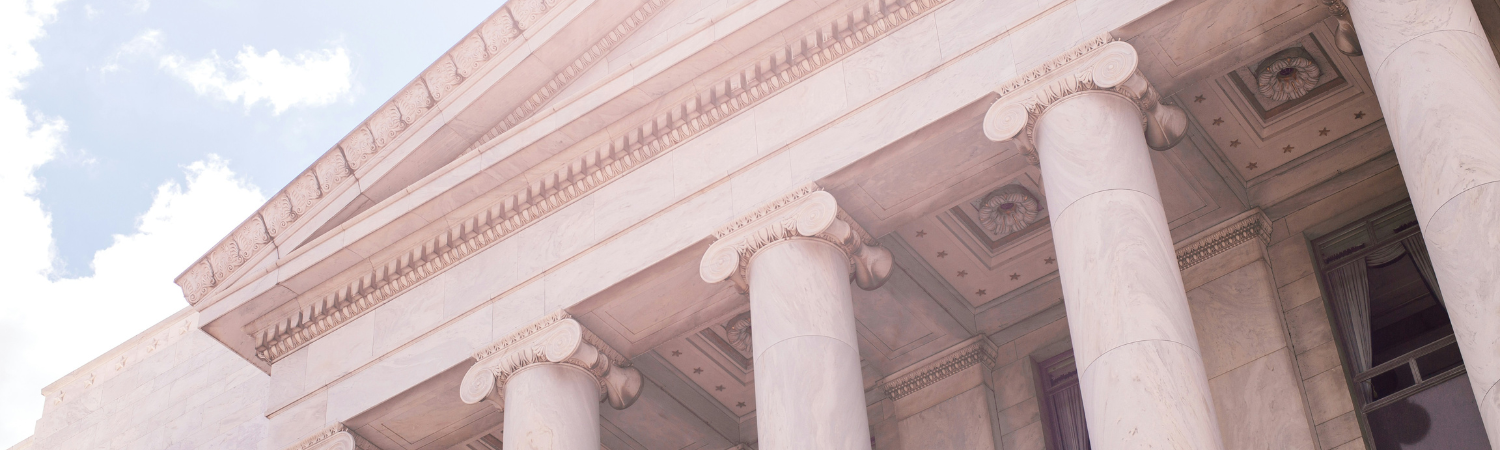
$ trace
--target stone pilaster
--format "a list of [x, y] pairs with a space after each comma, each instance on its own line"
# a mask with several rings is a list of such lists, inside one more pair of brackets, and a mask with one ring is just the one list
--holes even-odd
[[1178, 263], [1150, 159], [1150, 149], [1165, 150], [1182, 138], [1186, 117], [1180, 108], [1160, 103], [1154, 89], [1138, 71], [1136, 49], [1106, 36], [1093, 40], [1001, 87], [1001, 98], [990, 109], [983, 124], [988, 137], [998, 140], [1021, 139], [1023, 148], [1034, 147], [1041, 166], [1066, 309], [1092, 448], [1103, 450], [1144, 448], [1219, 449], [1223, 446]]
[[755, 329], [751, 336], [756, 386], [758, 448], [764, 450], [803, 449], [807, 448], [869, 450], [870, 433], [865, 404], [849, 276], [863, 289], [877, 289], [890, 273], [892, 262], [890, 251], [879, 247], [845, 215], [840, 212], [833, 196], [810, 185], [772, 202], [722, 228], [700, 264], [700, 275], [708, 283], [731, 280], [749, 295]]

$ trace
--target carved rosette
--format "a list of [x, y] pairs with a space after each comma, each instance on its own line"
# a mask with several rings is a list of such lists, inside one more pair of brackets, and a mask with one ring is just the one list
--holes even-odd
[[380, 449], [355, 433], [341, 422], [335, 424], [287, 448], [287, 450], [380, 450]]
[[978, 209], [980, 224], [986, 230], [998, 236], [1004, 236], [1019, 231], [1041, 219], [1041, 204], [1028, 190], [1019, 185], [1008, 185], [992, 192], [983, 199]]
[[893, 261], [890, 251], [879, 246], [851, 219], [840, 211], [833, 196], [814, 185], [807, 185], [740, 218], [715, 233], [716, 241], [709, 248], [700, 264], [700, 277], [707, 282], [714, 283], [730, 279], [742, 292], [748, 292], [748, 270], [750, 261], [756, 252], [773, 243], [787, 239], [808, 238], [823, 240], [840, 248], [849, 259], [850, 271], [857, 284], [864, 290], [878, 289], [889, 276]]
[[1161, 103], [1159, 94], [1138, 70], [1139, 56], [1132, 45], [1105, 35], [1093, 39], [1071, 50], [1063, 55], [1004, 84], [997, 91], [1001, 98], [990, 107], [984, 119], [983, 126], [986, 136], [995, 141], [1017, 140], [1023, 151], [1032, 157], [1035, 147], [1035, 124], [1051, 105], [1072, 95], [1093, 91], [1111, 92], [1128, 98], [1139, 107], [1148, 145], [1155, 150], [1167, 150], [1181, 140], [1186, 130], [1187, 115], [1180, 107]]
[[607, 401], [616, 409], [626, 409], [637, 399], [643, 384], [643, 378], [624, 356], [615, 351], [566, 313], [559, 311], [487, 347], [474, 355], [477, 362], [466, 373], [460, 388], [460, 397], [467, 405], [487, 400], [500, 409], [504, 409], [505, 386], [511, 376], [526, 367], [536, 364], [562, 364], [573, 365], [591, 373], [599, 384], [600, 400]]

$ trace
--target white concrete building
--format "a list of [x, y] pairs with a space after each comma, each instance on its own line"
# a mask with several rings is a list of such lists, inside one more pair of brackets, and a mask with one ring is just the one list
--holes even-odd
[[1480, 0], [511, 0], [391, 99], [179, 277], [188, 308], [43, 390], [47, 407], [31, 438], [11, 449], [464, 449], [988, 449], [1500, 449], [1500, 69], [1495, 58], [1500, 2]]

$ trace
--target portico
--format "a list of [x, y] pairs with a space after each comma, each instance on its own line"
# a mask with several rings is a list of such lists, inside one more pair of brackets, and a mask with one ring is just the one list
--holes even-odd
[[[995, 449], [1349, 449], [1412, 445], [1497, 445], [1500, 360], [1486, 347], [1500, 300], [1490, 282], [1500, 271], [1495, 191], [1500, 162], [1487, 121], [1500, 119], [1500, 70], [1483, 27], [1500, 24], [1500, 3], [1470, 0], [1320, 2], [880, 0], [875, 1], [511, 0], [337, 144], [178, 278], [190, 308], [176, 318], [48, 388], [49, 412], [27, 448], [119, 447], [79, 433], [141, 397], [123, 386], [174, 369], [224, 381], [157, 394], [206, 411], [205, 438], [161, 437], [182, 447], [293, 449]], [[186, 420], [147, 403], [125, 430]], [[1430, 419], [1423, 430], [1388, 424], [1410, 424], [1417, 410]], [[209, 406], [236, 402], [257, 405], [227, 412]]]

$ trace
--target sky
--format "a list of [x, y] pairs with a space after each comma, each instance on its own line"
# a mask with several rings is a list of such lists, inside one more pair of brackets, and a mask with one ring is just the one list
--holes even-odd
[[40, 389], [188, 305], [173, 279], [276, 192], [503, 3], [499, 0], [404, 1], [168, 0], [0, 0], [0, 439], [5, 449], [29, 436], [44, 406]]

